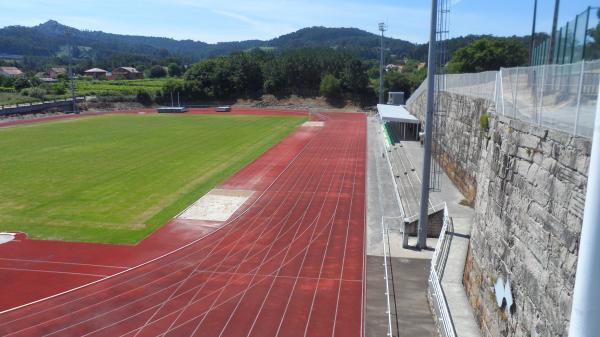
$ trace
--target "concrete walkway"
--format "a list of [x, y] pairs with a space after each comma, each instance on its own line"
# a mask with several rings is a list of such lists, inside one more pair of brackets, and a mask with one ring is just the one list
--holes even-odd
[[[383, 260], [383, 239], [381, 226], [382, 216], [392, 218], [400, 216], [400, 210], [394, 190], [393, 180], [387, 161], [383, 155], [385, 148], [384, 140], [379, 122], [373, 118], [369, 118], [368, 125], [367, 203], [367, 261], [366, 326], [366, 337], [377, 337], [386, 336], [388, 332], [388, 319], [386, 302]], [[393, 336], [406, 336], [433, 337], [437, 335], [436, 329], [427, 299], [427, 281], [432, 251], [418, 251], [403, 249], [400, 233], [392, 231], [388, 237], [391, 248], [391, 266], [390, 270], [393, 274], [393, 287], [390, 283], [393, 302], [391, 307]], [[429, 239], [430, 245], [435, 245], [435, 240]]]
[[[392, 305], [393, 336], [436, 336], [437, 333], [427, 298], [427, 281], [432, 250], [417, 251], [402, 248], [401, 235], [394, 230], [394, 218], [400, 216], [401, 212], [395, 192], [394, 179], [384, 154], [386, 144], [379, 121], [374, 118], [368, 118], [367, 210], [367, 263], [366, 336], [387, 336], [387, 321], [383, 259], [382, 216], [391, 227], [388, 238], [390, 247], [391, 265], [394, 280], [391, 292], [395, 301]], [[463, 197], [446, 176], [441, 176], [441, 192], [431, 192], [432, 203], [446, 201], [455, 226], [455, 231], [442, 284], [447, 298], [458, 336], [475, 337], [480, 335], [462, 284], [462, 278], [473, 214], [473, 209], [459, 204]], [[420, 177], [423, 157], [419, 142], [403, 142], [404, 150], [416, 168], [416, 172]], [[429, 247], [434, 247], [437, 240], [429, 238], [427, 242]], [[415, 238], [410, 238], [409, 243], [414, 245]]]
[[[464, 197], [451, 181], [446, 174], [442, 173], [440, 178], [441, 184], [441, 192], [430, 192], [430, 197], [434, 202], [445, 201], [454, 225], [454, 230], [446, 266], [442, 280], [442, 285], [458, 337], [480, 337], [480, 332], [469, 303], [462, 282], [463, 273], [474, 215], [474, 209], [460, 204]], [[423, 157], [423, 149], [419, 142], [404, 142], [404, 146], [409, 156], [413, 160], [416, 167], [422, 167]]]

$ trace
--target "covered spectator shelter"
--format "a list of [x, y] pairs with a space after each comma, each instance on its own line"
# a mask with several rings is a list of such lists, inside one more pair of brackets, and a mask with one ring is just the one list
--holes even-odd
[[403, 105], [394, 105], [378, 104], [377, 108], [380, 118], [385, 125], [385, 128], [392, 142], [397, 142], [401, 140], [418, 140], [419, 138], [420, 121], [414, 116], [409, 113]]

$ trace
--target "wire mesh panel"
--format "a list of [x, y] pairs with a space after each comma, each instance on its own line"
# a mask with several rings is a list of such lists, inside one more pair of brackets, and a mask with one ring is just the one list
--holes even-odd
[[[595, 114], [595, 108], [598, 97], [598, 87], [600, 80], [600, 60], [595, 60], [566, 64], [544, 65], [528, 67], [502, 68], [499, 72], [492, 71], [477, 73], [438, 75], [436, 82], [440, 83], [439, 88], [443, 91], [488, 100], [495, 103], [497, 114], [550, 128], [567, 132], [578, 136], [591, 137]], [[419, 94], [415, 92], [411, 99], [416, 100]], [[427, 87], [423, 83], [418, 90]]]
[[583, 60], [591, 60], [600, 58], [600, 41], [591, 34], [598, 26], [600, 18], [600, 8], [596, 7], [589, 7], [556, 31], [554, 42], [553, 53], [550, 58], [548, 55], [550, 40], [550, 36], [539, 41], [534, 48], [533, 53], [533, 65], [539, 65], [548, 63], [557, 64], [564, 64], [576, 62]]

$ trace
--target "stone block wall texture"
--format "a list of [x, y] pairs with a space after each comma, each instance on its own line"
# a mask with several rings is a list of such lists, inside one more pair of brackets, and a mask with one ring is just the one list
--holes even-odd
[[[447, 99], [459, 101], [448, 104], [448, 116], [464, 116], [465, 122], [448, 119], [451, 124], [463, 123], [474, 134], [466, 135], [449, 127], [441, 131], [447, 160], [455, 163], [443, 165], [446, 172], [453, 169], [474, 171], [457, 174], [461, 177], [474, 177], [475, 203], [475, 216], [464, 274], [464, 285], [483, 336], [516, 336], [520, 337], [549, 336], [567, 337], [577, 261], [577, 256], [584, 205], [592, 140], [578, 137], [500, 116], [490, 116], [489, 132], [484, 132], [467, 126], [479, 125], [478, 102], [466, 103], [470, 98], [447, 95]], [[495, 301], [494, 285], [498, 277], [510, 281], [515, 304], [510, 308], [499, 308]], [[419, 117], [423, 112], [408, 108]], [[454, 109], [463, 109], [472, 111], [451, 111]], [[472, 119], [470, 123], [466, 121], [468, 115]]]
[[[438, 162], [453, 182], [463, 194], [467, 202], [472, 205], [475, 199], [477, 187], [476, 182], [481, 149], [481, 140], [484, 136], [479, 121], [479, 116], [494, 111], [491, 102], [481, 99], [474, 99], [466, 96], [448, 93], [442, 93], [437, 96], [440, 102], [439, 106], [444, 108], [439, 112], [442, 117], [439, 124], [439, 140], [435, 143], [439, 156]], [[426, 95], [421, 95], [406, 108], [423, 122], [426, 109]]]

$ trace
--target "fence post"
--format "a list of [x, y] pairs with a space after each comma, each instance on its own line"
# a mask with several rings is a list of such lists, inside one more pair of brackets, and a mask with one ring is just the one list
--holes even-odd
[[500, 82], [500, 91], [501, 97], [502, 113], [503, 117], [505, 114], [505, 110], [504, 97], [503, 82], [502, 67], [499, 72]]
[[581, 63], [580, 73], [578, 86], [577, 97], [577, 101], [574, 127], [573, 131], [574, 135], [577, 135], [579, 118], [580, 109], [582, 92], [583, 88], [583, 82], [585, 67], [585, 60], [582, 60]]
[[[542, 66], [542, 75], [540, 89], [539, 109], [538, 115], [537, 117], [538, 121], [538, 125], [541, 125], [542, 118], [543, 102], [544, 86], [546, 73], [546, 69], [547, 65], [545, 64], [543, 65]], [[559, 89], [560, 91], [560, 86]]]
[[513, 116], [516, 120], [517, 110], [517, 101], [518, 93], [519, 77], [519, 73], [520, 67], [517, 67], [516, 70], [516, 77], [515, 88], [513, 98]]

